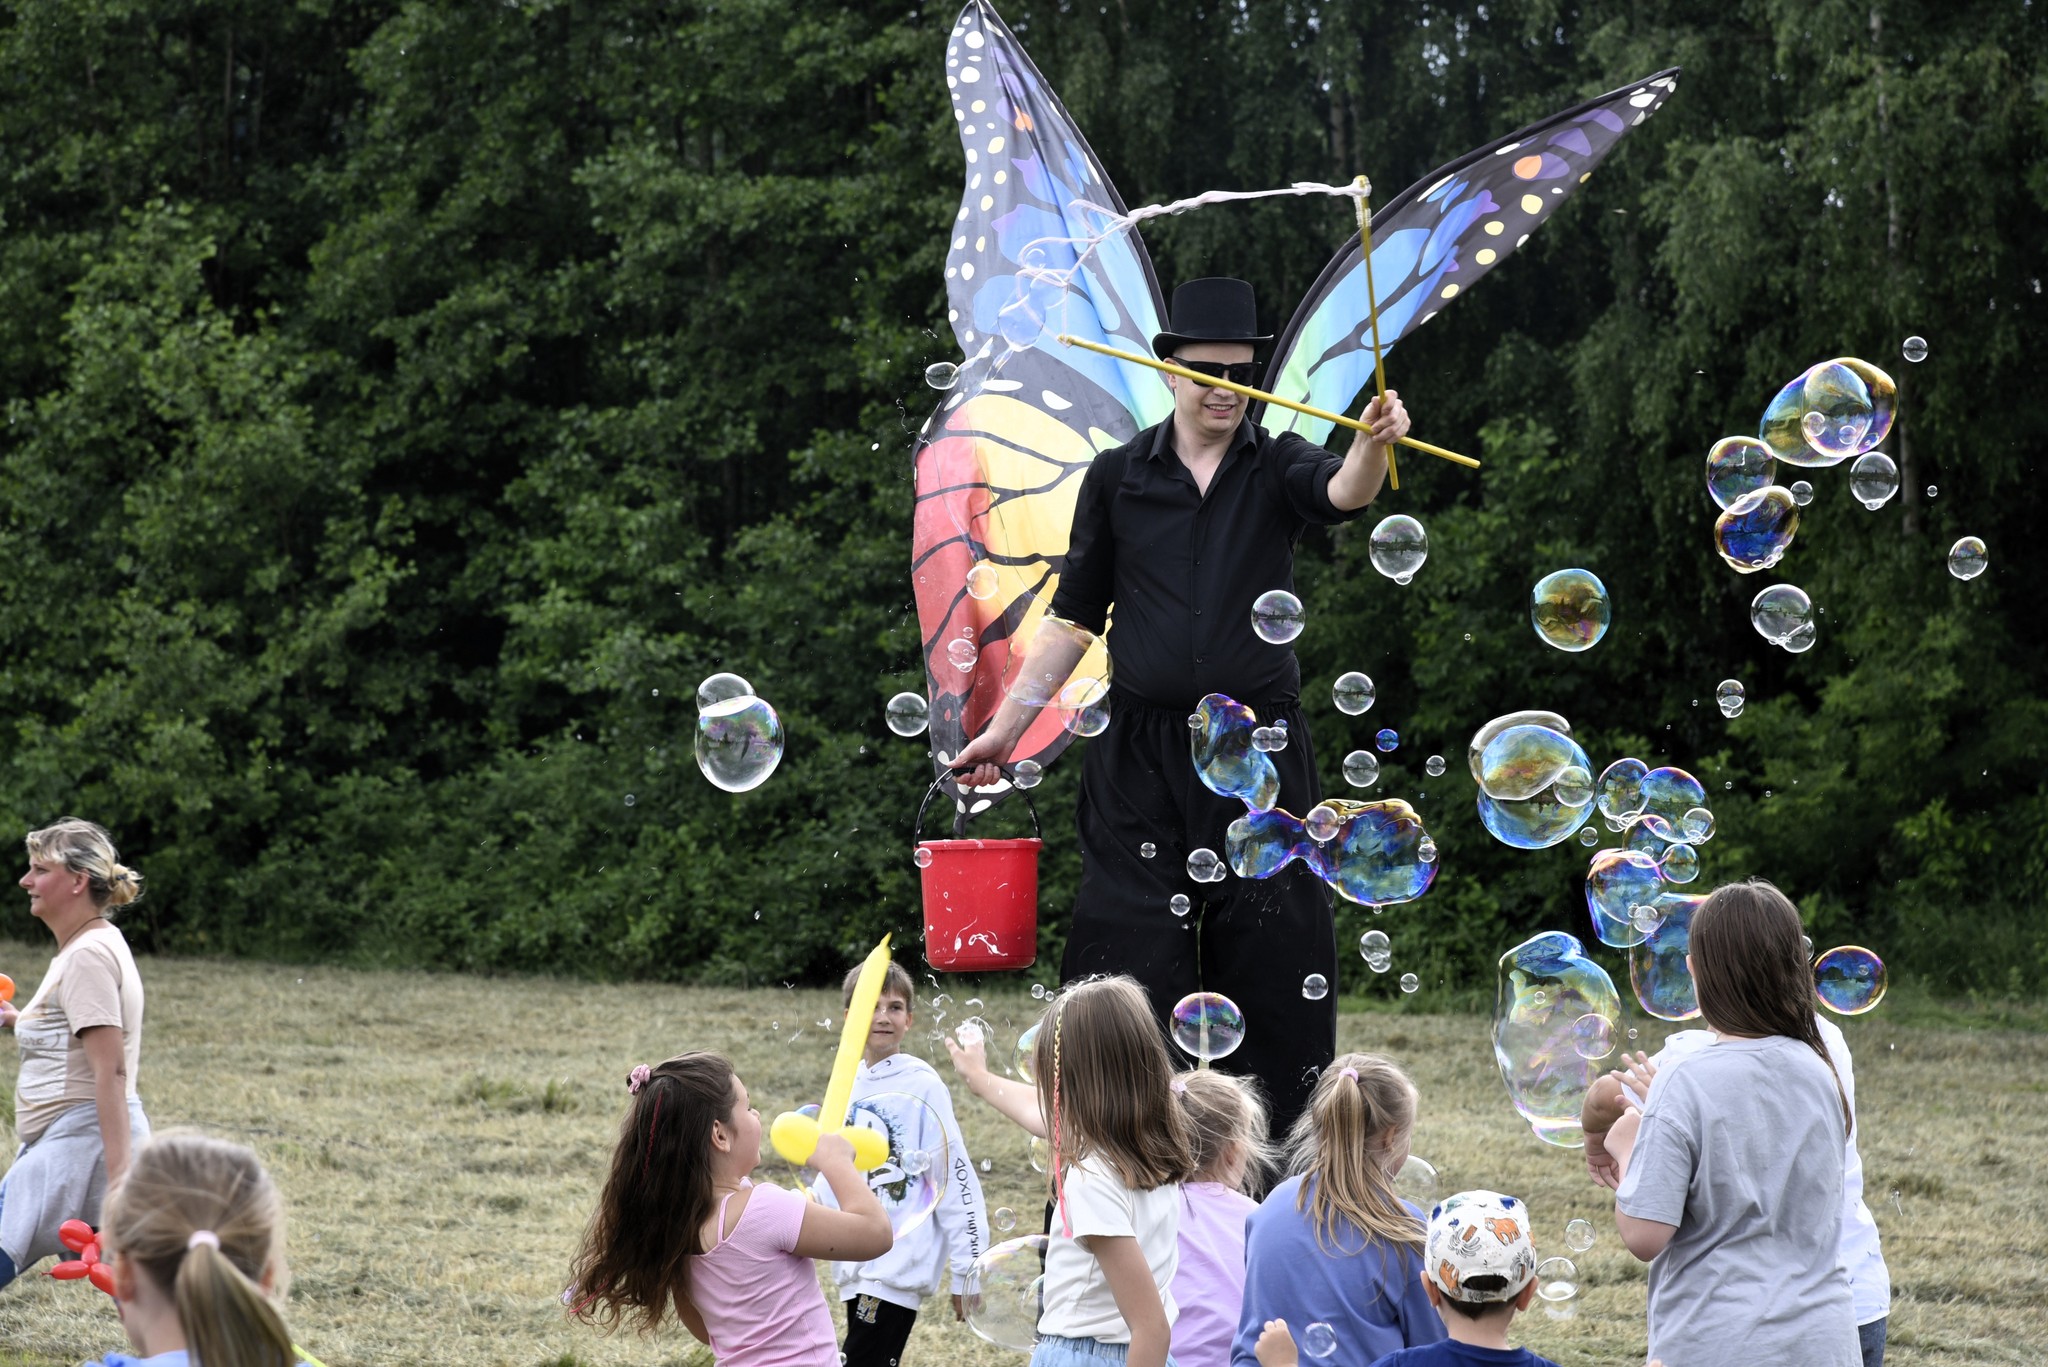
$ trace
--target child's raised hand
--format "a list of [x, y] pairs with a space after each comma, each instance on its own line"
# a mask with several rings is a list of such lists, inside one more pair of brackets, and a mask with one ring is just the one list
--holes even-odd
[[1265, 1321], [1261, 1333], [1255, 1344], [1255, 1355], [1261, 1367], [1297, 1367], [1299, 1359], [1297, 1347], [1283, 1318]]
[[970, 1081], [989, 1072], [984, 1039], [979, 1032], [971, 1032], [967, 1038], [968, 1042], [962, 1043], [951, 1034], [946, 1035], [944, 1041], [955, 1068], [966, 1079]]
[[851, 1143], [839, 1132], [821, 1134], [808, 1165], [821, 1174], [826, 1174], [835, 1164], [851, 1169], [854, 1161], [854, 1153]]
[[1658, 1067], [1647, 1054], [1639, 1051], [1632, 1058], [1624, 1051], [1622, 1058], [1624, 1067], [1612, 1070], [1613, 1074], [1638, 1095], [1647, 1100], [1651, 1083], [1658, 1072]]

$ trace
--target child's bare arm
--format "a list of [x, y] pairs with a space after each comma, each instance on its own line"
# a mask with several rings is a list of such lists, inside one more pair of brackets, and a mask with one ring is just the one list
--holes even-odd
[[1036, 1087], [1018, 1080], [1001, 1077], [993, 1073], [987, 1065], [984, 1046], [979, 1040], [963, 1045], [949, 1035], [944, 1041], [955, 1066], [972, 1093], [1029, 1133], [1041, 1138], [1048, 1138], [1048, 1131], [1041, 1111]]
[[801, 1257], [861, 1263], [882, 1256], [893, 1247], [893, 1233], [885, 1210], [853, 1164], [851, 1144], [839, 1133], [822, 1135], [809, 1164], [826, 1179], [840, 1208], [835, 1210], [814, 1203], [804, 1210], [801, 1228], [792, 1252]]
[[1132, 1334], [1127, 1360], [1128, 1367], [1165, 1367], [1170, 1341], [1170, 1328], [1152, 1272], [1134, 1236], [1088, 1236], [1080, 1240], [1099, 1263], [1121, 1314]]
[[[1663, 1252], [1677, 1231], [1677, 1226], [1628, 1215], [1617, 1207], [1615, 1217], [1617, 1232], [1625, 1247], [1641, 1261], [1648, 1262]], [[1642, 1120], [1642, 1113], [1630, 1106], [1608, 1132], [1605, 1142], [1616, 1163], [1617, 1188], [1626, 1175]]]

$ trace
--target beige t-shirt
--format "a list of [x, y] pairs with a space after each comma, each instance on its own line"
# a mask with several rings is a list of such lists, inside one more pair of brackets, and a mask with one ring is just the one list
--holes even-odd
[[77, 1032], [96, 1026], [113, 1026], [122, 1030], [128, 1097], [136, 1096], [145, 994], [125, 937], [110, 923], [100, 920], [88, 926], [57, 954], [33, 998], [22, 1011], [15, 1028], [20, 1051], [20, 1069], [16, 1092], [16, 1131], [21, 1143], [34, 1142], [59, 1115], [77, 1105], [95, 1102], [93, 1070]]

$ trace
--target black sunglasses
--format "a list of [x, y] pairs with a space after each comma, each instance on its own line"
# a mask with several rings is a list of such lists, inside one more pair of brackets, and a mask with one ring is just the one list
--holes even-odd
[[1243, 385], [1252, 385], [1258, 376], [1259, 364], [1255, 361], [1236, 363], [1226, 363], [1190, 360], [1176, 356], [1169, 358], [1176, 364], [1204, 375]]

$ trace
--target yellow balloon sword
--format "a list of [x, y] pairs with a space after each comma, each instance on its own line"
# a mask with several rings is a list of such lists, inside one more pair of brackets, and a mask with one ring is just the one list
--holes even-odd
[[888, 1141], [880, 1132], [863, 1127], [845, 1128], [851, 1092], [890, 959], [890, 938], [886, 934], [862, 964], [846, 1013], [841, 1036], [819, 1115], [816, 1119], [794, 1111], [777, 1115], [770, 1128], [770, 1142], [777, 1153], [792, 1164], [803, 1165], [810, 1161], [823, 1134], [843, 1133], [852, 1145], [857, 1169], [870, 1172], [888, 1160]]

